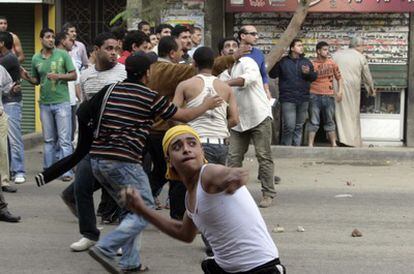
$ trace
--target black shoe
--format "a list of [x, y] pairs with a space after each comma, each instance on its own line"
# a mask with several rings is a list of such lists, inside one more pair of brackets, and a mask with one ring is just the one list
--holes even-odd
[[119, 269], [116, 261], [112, 258], [108, 257], [101, 252], [96, 246], [94, 246], [89, 249], [88, 254], [103, 266], [109, 273], [116, 274], [122, 273], [121, 269]]
[[0, 213], [0, 221], [11, 222], [16, 223], [20, 221], [21, 217], [19, 216], [15, 216], [11, 214], [8, 210], [2, 210]]
[[67, 206], [68, 208], [75, 217], [78, 217], [77, 212], [76, 205], [75, 203], [71, 201], [62, 194], [58, 195], [61, 197], [63, 201]]
[[13, 186], [2, 186], [2, 191], [5, 192], [11, 193], [15, 193], [17, 192], [17, 188]]

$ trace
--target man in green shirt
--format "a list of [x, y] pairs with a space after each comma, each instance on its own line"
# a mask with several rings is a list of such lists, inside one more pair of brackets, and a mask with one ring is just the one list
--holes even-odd
[[[59, 158], [66, 157], [72, 153], [71, 135], [71, 109], [67, 82], [76, 79], [76, 75], [75, 68], [68, 53], [54, 47], [55, 38], [54, 31], [48, 28], [43, 28], [40, 33], [42, 48], [41, 52], [36, 54], [32, 58], [31, 77], [27, 71], [23, 70], [22, 78], [34, 85], [40, 85], [40, 98], [39, 102], [43, 136], [44, 140], [44, 168], [51, 166], [56, 160], [56, 151], [59, 147]], [[73, 177], [71, 170], [63, 175], [62, 181], [70, 181]]]

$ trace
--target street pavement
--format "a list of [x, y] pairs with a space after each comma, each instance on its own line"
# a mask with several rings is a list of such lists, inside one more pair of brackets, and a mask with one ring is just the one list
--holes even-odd
[[[275, 159], [276, 173], [283, 179], [277, 187], [278, 194], [273, 207], [261, 210], [270, 232], [278, 225], [284, 228], [284, 233], [270, 233], [279, 249], [280, 259], [290, 273], [414, 273], [414, 235], [413, 231], [414, 219], [413, 215], [414, 203], [414, 162], [400, 162], [377, 159], [370, 161], [338, 161], [303, 159], [294, 159]], [[85, 253], [74, 253], [69, 250], [69, 245], [80, 238], [76, 219], [70, 213], [58, 195], [68, 184], [57, 180], [40, 188], [35, 185], [34, 176], [41, 168], [42, 161], [41, 146], [27, 151], [26, 158], [28, 173], [28, 182], [18, 186], [19, 190], [16, 194], [5, 194], [11, 212], [22, 215], [22, 223], [16, 224], [0, 223], [0, 273], [105, 273], [103, 268]], [[204, 257], [202, 240], [198, 236], [193, 244], [186, 244], [172, 239], [150, 226], [144, 232], [142, 247], [142, 262], [150, 267], [150, 273], [201, 273], [200, 262]], [[257, 164], [255, 159], [247, 158], [244, 165], [250, 169], [250, 181], [248, 187], [257, 202], [260, 198], [260, 186], [257, 182]], [[355, 228], [359, 229], [363, 236], [358, 238], [351, 237], [351, 233]], [[102, 225], [104, 235], [115, 227], [110, 225]], [[297, 226], [302, 226], [306, 231], [297, 233]], [[168, 215], [167, 210], [162, 210], [163, 214]], [[96, 201], [100, 197], [97, 192]]]

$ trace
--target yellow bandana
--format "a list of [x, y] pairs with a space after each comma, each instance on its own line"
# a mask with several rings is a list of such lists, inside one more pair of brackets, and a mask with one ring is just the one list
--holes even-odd
[[[200, 137], [199, 136], [197, 132], [191, 127], [187, 125], [179, 125], [171, 128], [167, 131], [163, 138], [162, 143], [164, 155], [166, 158], [168, 155], [168, 149], [170, 145], [172, 140], [176, 137], [180, 135], [186, 134], [190, 134], [192, 135], [201, 143]], [[167, 162], [167, 166], [166, 179], [171, 180], [177, 180], [177, 181], [181, 180], [177, 173], [172, 167], [168, 159]]]

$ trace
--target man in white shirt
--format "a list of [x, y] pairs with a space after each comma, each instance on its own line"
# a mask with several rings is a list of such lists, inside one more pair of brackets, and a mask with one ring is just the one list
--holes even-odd
[[[96, 218], [94, 209], [93, 192], [100, 188], [100, 185], [93, 175], [91, 167], [89, 153], [77, 166], [74, 182], [65, 189], [62, 193], [62, 198], [74, 214], [78, 216], [80, 232], [83, 237], [69, 247], [74, 251], [86, 251], [89, 247], [93, 246], [99, 238], [100, 233], [96, 226]], [[126, 73], [125, 66], [117, 62], [116, 50], [117, 41], [114, 35], [110, 33], [101, 33], [95, 39], [96, 63], [81, 73], [80, 82], [81, 89], [87, 100], [107, 85], [122, 81], [126, 78]], [[116, 203], [108, 196], [105, 197], [107, 203], [112, 203], [116, 210]], [[74, 197], [77, 199], [75, 204]]]
[[80, 70], [78, 71], [80, 71], [87, 68], [89, 63], [87, 55], [87, 51], [85, 45], [81, 42], [76, 40], [77, 38], [77, 31], [75, 25], [72, 24], [68, 22], [63, 25], [62, 30], [67, 33], [68, 33], [71, 39], [73, 40], [74, 44], [72, 50], [68, 53], [75, 59], [76, 63], [73, 64]]
[[228, 165], [234, 167], [241, 167], [243, 162], [244, 156], [248, 149], [251, 140], [253, 141], [259, 166], [259, 176], [262, 186], [262, 191], [263, 197], [258, 206], [265, 208], [270, 206], [276, 193], [273, 181], [274, 175], [274, 168], [271, 150], [272, 126], [272, 113], [270, 100], [267, 98], [259, 68], [255, 60], [246, 56], [239, 59], [233, 66], [230, 74], [232, 79], [226, 82], [232, 86], [236, 96], [239, 109], [239, 115], [240, 123], [231, 129], [230, 143], [228, 161]]
[[[227, 56], [232, 55], [238, 50], [239, 46], [238, 40], [233, 37], [228, 37], [220, 40], [218, 44], [218, 50], [220, 55], [223, 56]], [[219, 76], [218, 74], [218, 78], [223, 81], [227, 81], [231, 79], [230, 73], [231, 69], [231, 68], [224, 70]]]

